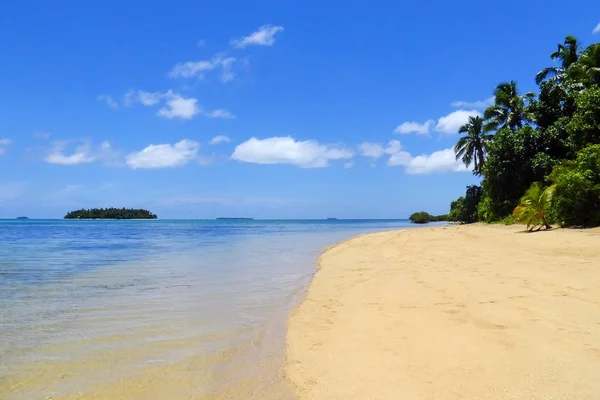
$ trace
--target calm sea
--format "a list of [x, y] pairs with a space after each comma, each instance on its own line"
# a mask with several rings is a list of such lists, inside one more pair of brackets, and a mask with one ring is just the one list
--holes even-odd
[[326, 246], [360, 233], [410, 227], [409, 222], [400, 220], [265, 221], [124, 221], [0, 220], [0, 398], [7, 400], [30, 399], [293, 399], [281, 372], [285, 361], [285, 324], [288, 313], [300, 301], [316, 267], [317, 256]]

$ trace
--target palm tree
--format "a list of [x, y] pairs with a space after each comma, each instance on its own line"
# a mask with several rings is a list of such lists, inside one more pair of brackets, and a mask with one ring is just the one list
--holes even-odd
[[518, 206], [513, 211], [513, 216], [515, 216], [518, 221], [527, 223], [527, 228], [530, 232], [537, 226], [539, 226], [538, 230], [542, 228], [542, 226], [549, 230], [551, 227], [546, 218], [546, 214], [551, 204], [556, 187], [555, 184], [544, 189], [542, 182], [534, 182], [521, 198]]
[[567, 36], [564, 41], [564, 44], [558, 44], [558, 48], [557, 51], [551, 54], [551, 60], [560, 60], [560, 66], [556, 67], [548, 67], [539, 72], [536, 76], [536, 85], [547, 79], [552, 82], [560, 83], [566, 78], [569, 67], [579, 60], [579, 51], [580, 47], [576, 38], [572, 36]]
[[466, 133], [466, 135], [460, 138], [454, 147], [457, 161], [459, 158], [469, 167], [473, 162], [474, 168], [473, 173], [476, 175], [481, 175], [485, 161], [486, 149], [488, 143], [492, 136], [492, 135], [484, 133], [483, 125], [484, 121], [481, 117], [478, 116], [474, 117], [469, 117], [469, 121], [459, 129], [459, 133]]
[[514, 130], [522, 127], [524, 123], [534, 120], [527, 109], [527, 106], [535, 97], [534, 93], [529, 92], [522, 96], [518, 93], [517, 84], [514, 80], [510, 82], [504, 82], [499, 84], [494, 92], [495, 104], [487, 108], [484, 113], [484, 118], [489, 121], [484, 128], [486, 132], [506, 126]]
[[587, 47], [581, 54], [578, 60], [569, 69], [567, 73], [568, 78], [575, 83], [583, 84], [583, 86], [600, 85], [600, 43], [596, 43]]

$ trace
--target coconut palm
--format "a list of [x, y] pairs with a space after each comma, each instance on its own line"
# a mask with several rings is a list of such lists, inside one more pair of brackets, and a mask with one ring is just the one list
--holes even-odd
[[527, 105], [532, 102], [535, 96], [531, 91], [522, 96], [518, 93], [517, 84], [514, 80], [510, 82], [504, 82], [499, 84], [494, 92], [495, 104], [489, 107], [485, 110], [484, 117], [488, 122], [485, 127], [485, 131], [497, 130], [502, 127], [506, 126], [514, 130], [522, 127], [526, 122], [534, 120], [527, 109]]
[[469, 117], [469, 121], [459, 129], [459, 133], [465, 133], [466, 135], [460, 138], [454, 147], [457, 161], [459, 158], [469, 167], [472, 163], [474, 167], [473, 173], [476, 175], [481, 175], [485, 161], [486, 149], [487, 144], [493, 135], [484, 133], [483, 125], [484, 121], [481, 117], [477, 116], [475, 117]]
[[560, 66], [548, 67], [539, 72], [536, 76], [536, 82], [538, 85], [543, 81], [547, 79], [552, 82], [561, 82], [566, 78], [569, 67], [579, 60], [579, 51], [580, 47], [576, 38], [572, 36], [567, 36], [564, 41], [564, 44], [558, 44], [558, 47], [557, 51], [551, 54], [551, 59], [560, 61]]
[[520, 222], [527, 223], [527, 228], [530, 232], [537, 226], [539, 226], [538, 230], [545, 226], [545, 229], [550, 229], [551, 227], [546, 218], [547, 211], [550, 207], [555, 190], [555, 185], [544, 188], [542, 182], [534, 182], [521, 198], [518, 206], [513, 211], [513, 216]]
[[595, 43], [586, 48], [581, 54], [577, 62], [573, 64], [567, 73], [568, 79], [575, 83], [583, 84], [583, 86], [600, 85], [600, 43]]

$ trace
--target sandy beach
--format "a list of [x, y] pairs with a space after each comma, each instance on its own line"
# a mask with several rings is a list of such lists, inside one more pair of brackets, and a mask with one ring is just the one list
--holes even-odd
[[428, 228], [363, 235], [334, 246], [321, 255], [318, 270], [301, 305], [291, 314], [288, 323], [286, 375], [302, 400], [351, 399], [600, 399], [600, 230], [560, 230], [525, 234], [520, 226], [471, 225]]

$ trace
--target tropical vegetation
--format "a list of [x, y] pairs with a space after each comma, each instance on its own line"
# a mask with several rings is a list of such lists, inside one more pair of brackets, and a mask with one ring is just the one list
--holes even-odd
[[521, 93], [516, 81], [501, 82], [494, 91], [493, 104], [484, 111], [483, 116], [473, 117], [458, 131], [461, 135], [454, 148], [456, 158], [472, 169], [474, 174], [482, 178], [480, 186], [468, 186], [466, 194], [451, 203], [450, 220], [466, 222], [484, 221], [489, 222], [511, 219], [524, 222], [531, 227], [549, 227], [552, 223], [564, 226], [600, 226], [600, 42], [583, 48], [576, 38], [568, 35], [550, 56], [554, 64], [544, 68], [535, 75], [536, 92]]
[[409, 218], [412, 223], [423, 224], [430, 223], [428, 222], [448, 221], [448, 215], [432, 215], [424, 211], [420, 211], [422, 212], [417, 212], [412, 214]]
[[72, 211], [66, 214], [64, 219], [157, 219], [156, 215], [147, 210], [142, 209], [110, 208], [95, 208], [91, 209], [83, 209]]

